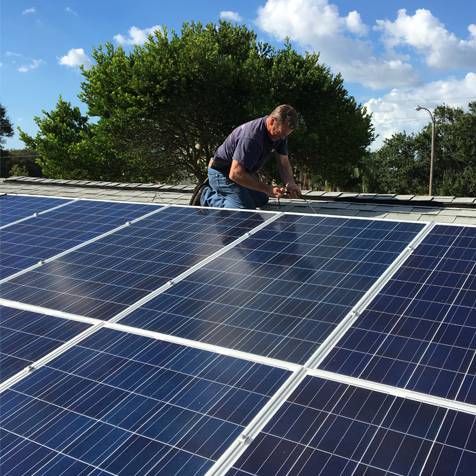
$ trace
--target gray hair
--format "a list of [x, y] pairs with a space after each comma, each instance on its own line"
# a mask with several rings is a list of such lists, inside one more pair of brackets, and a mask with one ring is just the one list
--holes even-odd
[[275, 118], [279, 124], [283, 124], [293, 130], [297, 128], [298, 122], [298, 114], [296, 110], [291, 106], [287, 104], [277, 106], [272, 112], [271, 112], [269, 116]]

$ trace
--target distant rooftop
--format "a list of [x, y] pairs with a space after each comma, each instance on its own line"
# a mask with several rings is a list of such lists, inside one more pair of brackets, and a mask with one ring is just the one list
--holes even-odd
[[[476, 224], [476, 197], [430, 196], [337, 192], [313, 191], [303, 191], [304, 199], [283, 199], [279, 206], [276, 200], [271, 200], [265, 209], [289, 212], [329, 214], [330, 215], [424, 221], [436, 221], [440, 223]], [[177, 204], [184, 205], [189, 203], [194, 185], [178, 185], [135, 183], [102, 182], [81, 180], [61, 180], [27, 177], [10, 177], [6, 179], [0, 179], [0, 194], [19, 194], [53, 196], [149, 203]]]

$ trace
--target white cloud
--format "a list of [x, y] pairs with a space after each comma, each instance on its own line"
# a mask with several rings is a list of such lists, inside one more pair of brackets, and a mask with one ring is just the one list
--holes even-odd
[[357, 82], [374, 89], [378, 88], [410, 86], [418, 84], [418, 77], [412, 66], [400, 56], [377, 57], [370, 42], [361, 38], [368, 30], [357, 11], [351, 11], [345, 16], [341, 16], [337, 7], [326, 0], [267, 0], [266, 4], [258, 10], [257, 22], [260, 28], [280, 39], [289, 37], [303, 47], [320, 53], [320, 59], [331, 67], [334, 72], [341, 72], [345, 80]]
[[468, 25], [469, 36], [467, 40], [460, 39], [446, 29], [444, 25], [427, 9], [418, 9], [413, 16], [407, 14], [405, 9], [400, 9], [395, 21], [385, 20], [377, 20], [376, 30], [382, 31], [385, 44], [391, 49], [401, 46], [410, 46], [423, 55], [428, 66], [440, 69], [463, 68], [476, 68], [476, 25], [472, 24]]
[[86, 54], [83, 48], [74, 48], [69, 50], [67, 54], [58, 59], [58, 64], [73, 68], [77, 68], [81, 65], [88, 69], [91, 65], [91, 62], [89, 58]]
[[33, 59], [30, 64], [23, 65], [16, 69], [18, 71], [22, 73], [26, 73], [38, 68], [40, 66], [46, 62], [41, 59]]
[[362, 36], [366, 35], [368, 31], [368, 27], [362, 22], [360, 15], [356, 10], [350, 12], [345, 19], [346, 25], [349, 31], [357, 35]]
[[32, 7], [33, 8], [29, 8], [22, 11], [22, 15], [36, 14], [34, 13], [36, 13], [36, 9]]
[[66, 12], [75, 16], [78, 16], [78, 13], [70, 7], [69, 6], [65, 8], [65, 12]]
[[464, 107], [472, 100], [476, 100], [476, 73], [470, 72], [461, 80], [453, 79], [434, 81], [416, 88], [408, 89], [394, 89], [389, 93], [381, 97], [370, 99], [365, 105], [368, 111], [372, 113], [372, 121], [379, 136], [372, 145], [372, 149], [378, 149], [382, 144], [384, 139], [391, 137], [394, 133], [404, 131], [411, 133], [419, 130], [429, 122], [429, 115], [424, 111], [417, 112], [415, 109], [418, 104], [431, 110], [437, 106], [444, 104], [455, 107]]
[[4, 54], [8, 57], [23, 57], [23, 55], [21, 54], [9, 51], [8, 51]]
[[154, 31], [162, 28], [158, 25], [154, 25], [153, 27], [148, 28], [140, 29], [134, 26], [129, 29], [129, 37], [122, 36], [124, 35], [118, 34], [114, 35], [114, 39], [118, 44], [141, 45], [146, 42], [149, 35], [153, 34]]
[[236, 12], [232, 11], [221, 11], [220, 14], [220, 18], [222, 19], [231, 21], [236, 22], [240, 22], [243, 20], [241, 16]]

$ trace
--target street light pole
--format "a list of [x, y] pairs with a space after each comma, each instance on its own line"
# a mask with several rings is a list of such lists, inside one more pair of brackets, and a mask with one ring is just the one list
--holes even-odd
[[434, 164], [435, 146], [435, 130], [436, 126], [434, 117], [431, 111], [428, 109], [424, 107], [418, 105], [416, 108], [417, 111], [424, 110], [428, 112], [430, 116], [432, 123], [431, 149], [430, 165], [429, 188], [429, 194], [431, 197], [432, 193], [433, 171]]

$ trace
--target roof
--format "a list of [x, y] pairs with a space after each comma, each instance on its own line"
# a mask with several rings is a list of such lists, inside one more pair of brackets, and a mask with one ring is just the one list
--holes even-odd
[[[401, 195], [391, 194], [359, 193], [314, 191], [303, 191], [303, 199], [282, 199], [280, 205], [273, 199], [265, 209], [289, 212], [313, 213], [342, 216], [380, 218], [417, 221], [435, 221], [441, 223], [476, 224], [476, 197], [470, 197]], [[104, 182], [81, 180], [60, 180], [44, 178], [22, 177], [10, 177], [0, 182], [0, 193], [54, 196], [149, 203], [178, 204], [183, 205], [189, 203], [194, 185], [182, 185], [135, 183]]]

